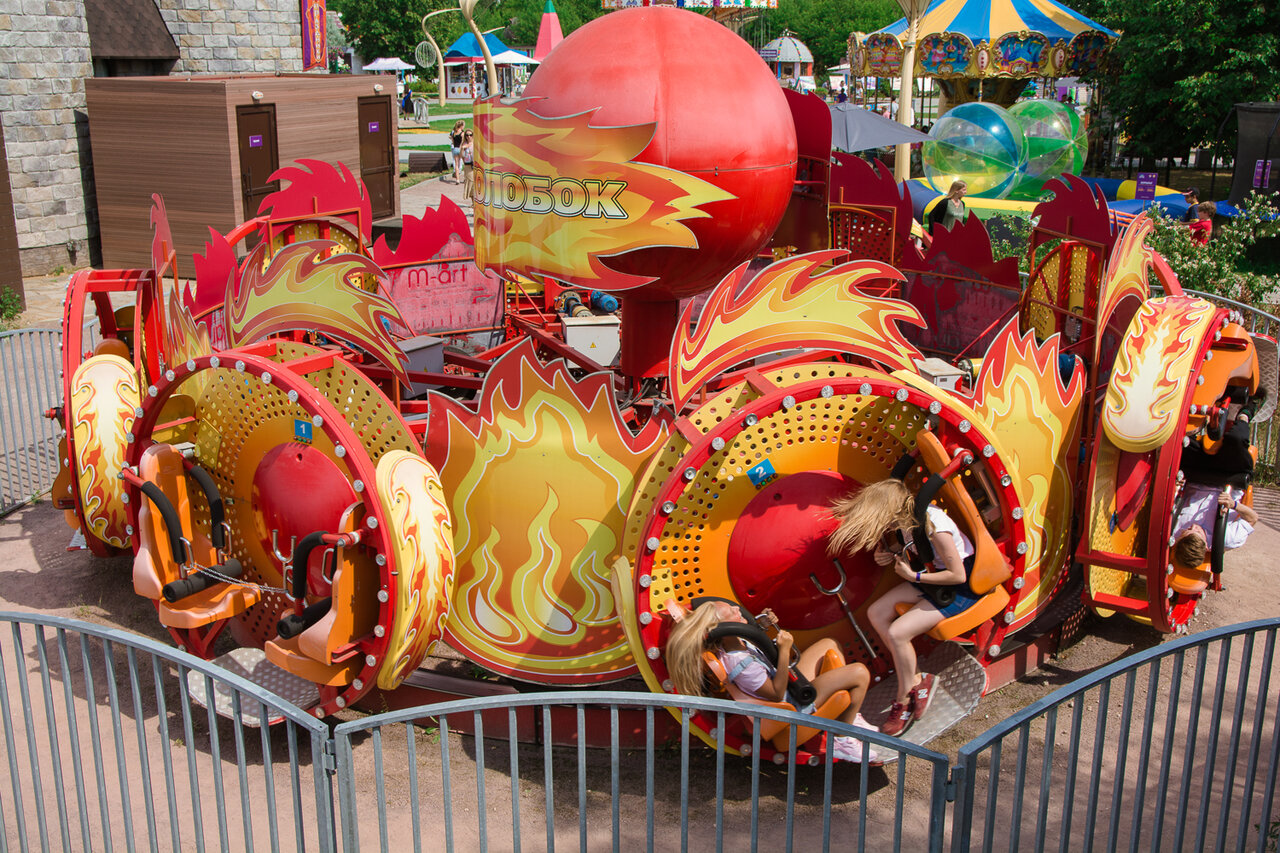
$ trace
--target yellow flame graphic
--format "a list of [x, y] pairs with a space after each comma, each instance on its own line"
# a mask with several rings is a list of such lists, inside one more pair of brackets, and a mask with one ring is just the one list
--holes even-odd
[[595, 111], [560, 117], [544, 117], [533, 112], [537, 98], [506, 105], [493, 99], [476, 103], [476, 265], [502, 275], [549, 276], [575, 285], [621, 290], [644, 286], [651, 278], [620, 273], [607, 267], [604, 258], [649, 247], [697, 248], [696, 238], [683, 221], [707, 217], [698, 206], [734, 198], [728, 193], [699, 178], [674, 169], [633, 161], [651, 142], [655, 123], [621, 127], [597, 127], [590, 123]]
[[115, 355], [99, 355], [86, 360], [76, 370], [71, 382], [71, 411], [68, 418], [72, 426], [76, 457], [75, 465], [85, 521], [90, 534], [115, 547], [126, 547], [129, 540], [126, 530], [127, 518], [123, 482], [117, 477], [125, 465], [126, 437], [132, 428], [136, 409], [140, 404], [138, 381], [132, 364]]
[[[1140, 301], [1146, 300], [1150, 292], [1148, 277], [1152, 264], [1153, 252], [1146, 244], [1146, 238], [1154, 227], [1148, 215], [1144, 212], [1125, 228], [1108, 262], [1098, 297], [1098, 329], [1105, 328], [1110, 315], [1127, 296], [1135, 296]], [[1100, 334], [1095, 336], [1094, 356], [1095, 364], [1100, 360], [1104, 337]]]
[[377, 687], [388, 690], [395, 689], [429, 652], [442, 635], [453, 581], [452, 529], [442, 488], [436, 471], [425, 459], [397, 448], [384, 454], [377, 464], [377, 494], [386, 509], [396, 557], [397, 605], [383, 666], [377, 676]]
[[433, 399], [431, 446], [439, 429], [447, 435], [447, 458], [438, 466], [456, 524], [454, 543], [457, 564], [454, 593], [446, 624], [448, 643], [489, 668], [534, 682], [555, 683], [614, 680], [635, 672], [610, 587], [609, 560], [619, 552], [626, 512], [644, 463], [667, 436], [655, 421], [633, 437], [619, 418], [609, 376], [600, 373], [575, 382], [562, 361], [543, 367], [527, 341], [502, 358], [487, 377], [477, 415], [441, 396]]
[[762, 354], [793, 347], [822, 347], [864, 356], [894, 369], [914, 370], [914, 360], [924, 356], [902, 336], [898, 322], [925, 325], [919, 311], [907, 302], [864, 295], [858, 287], [873, 282], [902, 281], [902, 274], [887, 264], [870, 260], [852, 262], [818, 273], [818, 267], [846, 253], [831, 250], [793, 257], [770, 265], [735, 296], [747, 268], [745, 264], [726, 277], [709, 296], [696, 330], [690, 335], [692, 304], [686, 310], [671, 348], [671, 393], [678, 410], [701, 384], [733, 365]]
[[1058, 335], [1051, 336], [1042, 346], [1036, 346], [1034, 331], [1018, 335], [1016, 319], [1007, 324], [988, 350], [975, 386], [972, 410], [1000, 440], [999, 454], [1011, 475], [1022, 506], [1027, 546], [1023, 591], [1015, 609], [1014, 630], [1030, 619], [1052, 592], [1069, 557], [1073, 495], [1071, 478], [1085, 384], [1083, 371], [1078, 366], [1065, 389], [1058, 378]]
[[235, 292], [228, 293], [226, 307], [230, 345], [234, 348], [282, 331], [301, 329], [313, 330], [347, 341], [366, 350], [407, 384], [407, 358], [386, 329], [405, 326], [396, 306], [388, 298], [364, 291], [352, 283], [360, 276], [373, 276], [385, 286], [385, 273], [369, 259], [353, 254], [329, 254], [342, 251], [340, 244], [325, 239], [285, 245], [265, 264], [266, 245], [260, 243], [246, 263], [244, 274]]
[[1204, 335], [1208, 332], [1216, 310], [1209, 302], [1188, 297], [1166, 297], [1145, 302], [1132, 321], [1121, 346], [1106, 394], [1101, 420], [1104, 431], [1113, 443], [1125, 450], [1140, 453], [1157, 448], [1170, 438], [1181, 422], [1183, 399]]

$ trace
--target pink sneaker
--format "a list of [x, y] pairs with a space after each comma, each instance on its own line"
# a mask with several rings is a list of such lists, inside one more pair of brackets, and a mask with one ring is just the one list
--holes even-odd
[[[862, 763], [864, 759], [863, 741], [850, 737], [840, 736], [832, 739], [832, 754], [835, 759], [855, 763]], [[865, 752], [865, 759], [867, 763], [874, 765], [881, 764], [878, 753], [868, 746]]]
[[933, 674], [921, 673], [921, 679], [911, 691], [912, 714], [915, 720], [921, 719], [929, 707], [938, 684], [938, 680]]

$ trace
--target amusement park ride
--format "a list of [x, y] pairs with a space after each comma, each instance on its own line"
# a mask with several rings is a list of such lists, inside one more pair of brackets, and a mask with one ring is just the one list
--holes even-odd
[[[674, 611], [703, 595], [731, 598], [753, 613], [770, 608], [801, 646], [828, 635], [883, 677], [890, 662], [865, 617], [867, 605], [895, 582], [868, 554], [825, 555], [832, 498], [904, 470], [907, 485], [939, 500], [977, 546], [972, 584], [980, 602], [922, 638], [986, 669], [1049, 617], [1079, 605], [1145, 620], [1158, 632], [1182, 631], [1221, 574], [1221, 543], [1206, 567], [1175, 568], [1169, 550], [1183, 444], [1208, 439], [1234, 388], [1255, 394], [1275, 345], [1249, 335], [1229, 312], [1183, 294], [1165, 261], [1145, 245], [1146, 217], [1117, 232], [1104, 201], [1076, 178], [1061, 179], [1038, 209], [1025, 288], [1013, 259], [993, 259], [984, 226], [974, 218], [920, 248], [910, 237], [911, 200], [886, 173], [831, 151], [803, 97], [781, 91], [758, 56], [724, 28], [676, 8], [617, 11], [578, 30], [552, 53], [520, 100], [477, 103], [475, 235], [451, 201], [406, 222], [398, 247], [370, 243], [369, 195], [344, 167], [308, 161], [277, 173], [284, 185], [242, 229], [212, 237], [194, 261], [194, 286], [182, 286], [162, 200], [155, 198], [151, 268], [78, 272], [69, 283], [64, 319], [64, 468], [54, 496], [95, 555], [134, 552], [132, 583], [182, 648], [209, 657], [217, 640], [248, 672], [321, 717], [401, 684], [440, 640], [489, 671], [535, 685], [596, 685], [639, 674], [654, 691], [670, 691], [662, 652]], [[478, 351], [474, 328], [432, 329], [451, 342], [437, 371], [412, 370], [402, 342], [426, 328], [414, 305], [462, 317], [484, 298], [500, 315], [504, 341]], [[601, 365], [565, 341], [567, 307], [583, 314], [592, 290], [621, 296], [620, 366]], [[699, 83], [710, 68], [735, 80], [735, 97]], [[742, 725], [727, 734], [736, 749], [751, 742]], [[794, 757], [802, 761], [825, 748], [816, 738]], [[617, 57], [618, 27], [634, 49]]]

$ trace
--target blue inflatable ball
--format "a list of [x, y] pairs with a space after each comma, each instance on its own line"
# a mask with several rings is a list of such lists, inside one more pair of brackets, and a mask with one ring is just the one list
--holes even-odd
[[1012, 193], [1014, 198], [1037, 199], [1042, 195], [1046, 183], [1064, 174], [1079, 174], [1084, 163], [1087, 150], [1087, 137], [1081, 121], [1074, 109], [1057, 101], [1046, 99], [1033, 99], [1016, 103], [1008, 112], [1021, 124], [1026, 137], [1027, 162]]
[[935, 123], [922, 147], [922, 159], [926, 180], [938, 192], [947, 193], [955, 180], [964, 180], [968, 185], [968, 195], [989, 198], [1004, 198], [1012, 191], [1026, 162], [1027, 150], [1025, 135], [1019, 122], [1001, 107], [985, 103], [967, 103], [953, 108]]

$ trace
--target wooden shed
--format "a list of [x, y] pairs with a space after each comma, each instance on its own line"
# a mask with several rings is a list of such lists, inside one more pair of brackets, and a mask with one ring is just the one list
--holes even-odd
[[266, 179], [277, 169], [303, 157], [344, 164], [364, 181], [370, 195], [374, 220], [395, 215], [399, 209], [396, 90], [391, 77], [298, 74], [264, 75], [93, 78], [86, 81], [87, 106], [104, 267], [136, 268], [149, 264], [151, 228], [149, 222], [152, 192], [163, 196], [184, 276], [191, 274], [190, 256], [204, 247], [210, 226], [225, 234], [256, 214], [261, 200], [279, 187]]

